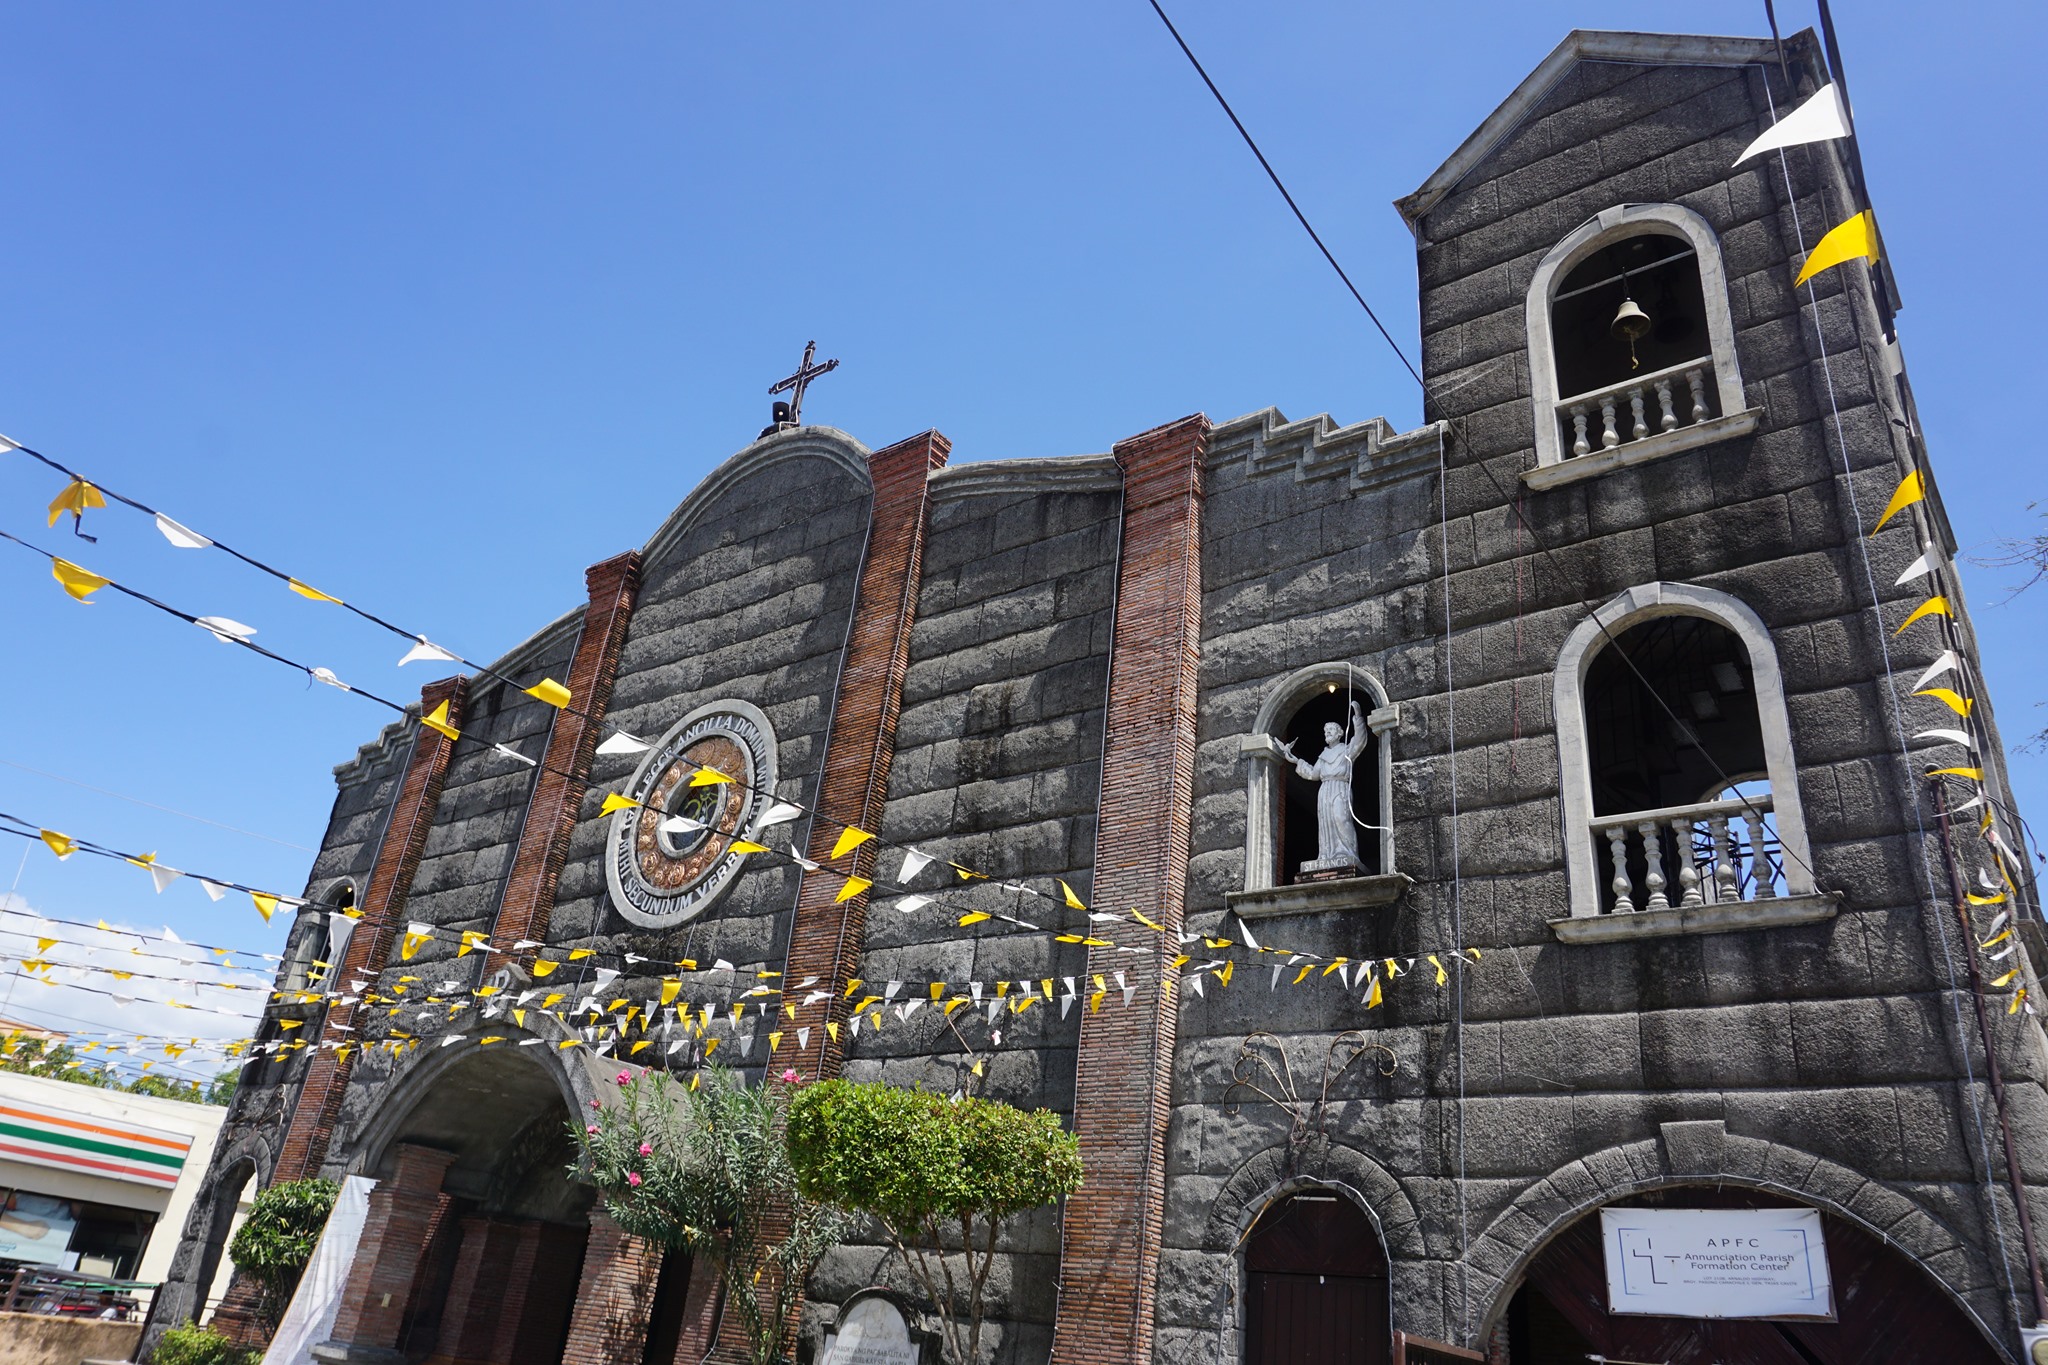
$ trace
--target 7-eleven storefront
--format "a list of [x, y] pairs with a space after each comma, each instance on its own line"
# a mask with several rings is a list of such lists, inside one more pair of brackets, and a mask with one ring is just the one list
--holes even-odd
[[84, 1274], [156, 1282], [166, 1273], [196, 1189], [206, 1168], [226, 1110], [219, 1107], [136, 1095], [11, 1073], [0, 1073], [0, 1242], [0, 1263], [47, 1265]]

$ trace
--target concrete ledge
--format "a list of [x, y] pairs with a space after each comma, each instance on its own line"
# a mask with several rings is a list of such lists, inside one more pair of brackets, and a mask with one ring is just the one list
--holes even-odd
[[1681, 909], [1624, 912], [1549, 920], [1554, 936], [1566, 943], [1614, 942], [1690, 934], [1704, 934], [1785, 927], [1821, 922], [1836, 917], [1840, 896], [1836, 892], [1757, 901], [1711, 904]]
[[1716, 418], [1668, 432], [1663, 432], [1607, 449], [1526, 470], [1520, 477], [1529, 488], [1540, 491], [1569, 484], [1714, 443], [1751, 434], [1759, 426], [1762, 409], [1752, 408], [1730, 415]]
[[1414, 880], [1403, 873], [1392, 873], [1226, 893], [1227, 907], [1244, 920], [1327, 911], [1369, 909], [1395, 904]]

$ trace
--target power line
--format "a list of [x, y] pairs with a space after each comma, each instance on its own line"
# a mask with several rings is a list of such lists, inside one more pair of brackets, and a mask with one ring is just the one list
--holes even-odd
[[260, 833], [243, 829], [215, 820], [127, 795], [57, 774], [46, 772], [12, 760], [0, 758], [0, 764], [50, 780], [62, 783], [163, 813], [169, 814], [236, 834], [307, 853], [317, 853], [318, 850]]

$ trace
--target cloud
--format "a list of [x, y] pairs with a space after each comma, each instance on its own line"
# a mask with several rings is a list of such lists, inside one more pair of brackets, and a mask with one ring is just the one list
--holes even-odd
[[[45, 919], [22, 896], [0, 893], [0, 1016], [68, 1033], [76, 1042], [113, 1037], [133, 1060], [122, 1069], [138, 1069], [142, 1060], [189, 1077], [210, 1077], [232, 1061], [220, 1053], [219, 1044], [251, 1036], [272, 985], [271, 971], [228, 966], [214, 952], [178, 941], [167, 927], [114, 923], [108, 930]], [[176, 1060], [163, 1052], [164, 1039], [192, 1049]], [[24, 959], [52, 963], [48, 970], [32, 973], [21, 969]], [[38, 948], [41, 940], [57, 940], [47, 948]]]

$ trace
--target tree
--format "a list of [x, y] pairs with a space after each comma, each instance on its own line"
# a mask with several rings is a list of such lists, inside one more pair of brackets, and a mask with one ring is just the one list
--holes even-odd
[[226, 1106], [231, 1098], [239, 1075], [239, 1067], [225, 1070], [204, 1086], [199, 1082], [146, 1071], [125, 1081], [111, 1063], [85, 1058], [68, 1042], [49, 1043], [39, 1038], [22, 1039], [17, 1034], [10, 1043], [0, 1044], [0, 1071], [29, 1074], [80, 1085], [194, 1103]]
[[730, 1070], [713, 1066], [687, 1089], [658, 1072], [620, 1072], [621, 1104], [600, 1108], [576, 1135], [582, 1146], [582, 1169], [603, 1194], [607, 1212], [624, 1230], [717, 1267], [729, 1310], [739, 1314], [754, 1365], [778, 1362], [788, 1323], [810, 1272], [845, 1229], [842, 1213], [801, 1195], [785, 1146], [784, 1129], [796, 1072], [752, 1086]]
[[986, 1287], [1001, 1223], [1017, 1213], [1057, 1201], [1080, 1187], [1082, 1176], [1077, 1140], [1049, 1110], [1027, 1112], [1000, 1102], [970, 1098], [955, 1100], [930, 1092], [835, 1080], [804, 1088], [792, 1101], [788, 1124], [789, 1153], [803, 1195], [875, 1217], [922, 1286], [940, 1316], [945, 1352], [954, 1365], [973, 1365], [977, 1355]]
[[238, 1271], [253, 1278], [260, 1289], [257, 1312], [273, 1329], [289, 1302], [321, 1235], [339, 1192], [337, 1183], [320, 1178], [275, 1183], [257, 1195], [246, 1219], [229, 1244], [229, 1253]]
[[[2025, 578], [1996, 605], [2004, 605], [2048, 578], [2048, 531], [2027, 537], [1997, 542], [1997, 553], [1969, 556], [1985, 567], [2016, 569], [2026, 572]], [[2020, 751], [2048, 752], [2048, 727], [2028, 737], [2019, 747]], [[2040, 511], [2048, 518], [2048, 511], [2043, 511], [2038, 503], [2029, 503], [2028, 511]]]

